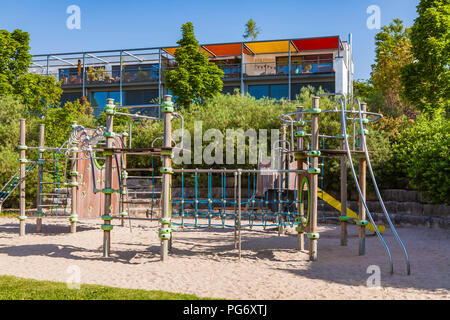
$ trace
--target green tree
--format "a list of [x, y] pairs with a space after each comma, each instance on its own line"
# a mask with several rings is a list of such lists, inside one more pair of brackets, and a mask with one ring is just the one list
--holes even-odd
[[376, 54], [375, 63], [372, 67], [371, 79], [375, 92], [381, 92], [384, 102], [384, 106], [388, 114], [394, 116], [405, 114], [411, 117], [415, 116], [414, 107], [403, 96], [404, 89], [402, 79], [401, 68], [413, 61], [413, 57], [411, 51], [411, 44], [408, 36], [409, 32], [409, 28], [404, 28], [403, 23], [400, 19], [395, 19], [387, 26], [383, 26], [382, 31], [376, 34], [376, 48], [375, 50]]
[[59, 101], [62, 91], [58, 82], [53, 77], [27, 73], [31, 63], [31, 59], [29, 43], [30, 38], [28, 33], [17, 29], [10, 33], [6, 30], [0, 30], [0, 96], [11, 95], [21, 96], [28, 110], [34, 113], [45, 114], [47, 107], [52, 106], [59, 106]]
[[403, 83], [405, 87], [405, 96], [420, 109], [426, 112], [430, 112], [444, 106], [448, 112], [450, 96], [450, 72], [449, 68], [450, 56], [450, 4], [449, 0], [421, 0], [417, 8], [418, 15], [411, 29], [411, 36], [412, 50], [415, 60], [403, 68], [402, 77]]
[[207, 98], [213, 97], [221, 92], [223, 85], [222, 79], [224, 72], [213, 63], [209, 62], [206, 54], [199, 50], [199, 43], [195, 37], [193, 24], [189, 22], [182, 25], [182, 38], [177, 42], [180, 46], [176, 51], [174, 55], [177, 63], [177, 68], [165, 72], [165, 77], [168, 89], [172, 91], [176, 103], [180, 106], [187, 107], [194, 102], [199, 102]]
[[245, 25], [245, 31], [243, 37], [246, 40], [250, 38], [251, 42], [252, 41], [256, 40], [261, 31], [261, 29], [260, 28], [256, 26], [256, 22], [252, 19], [249, 19], [247, 23]]

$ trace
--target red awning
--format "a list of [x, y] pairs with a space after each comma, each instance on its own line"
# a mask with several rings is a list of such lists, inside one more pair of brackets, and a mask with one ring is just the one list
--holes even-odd
[[338, 49], [339, 45], [339, 37], [328, 37], [324, 38], [316, 38], [306, 39], [292, 40], [292, 42], [296, 48], [300, 51], [325, 50], [323, 49]]

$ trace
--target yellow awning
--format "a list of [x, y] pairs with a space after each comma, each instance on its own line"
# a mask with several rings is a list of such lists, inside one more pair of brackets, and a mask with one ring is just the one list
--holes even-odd
[[[274, 53], [289, 52], [289, 41], [287, 40], [284, 40], [280, 41], [275, 41], [253, 42], [248, 42], [244, 44], [255, 54]], [[292, 45], [291, 46], [291, 51], [292, 53], [297, 52], [296, 48]]]

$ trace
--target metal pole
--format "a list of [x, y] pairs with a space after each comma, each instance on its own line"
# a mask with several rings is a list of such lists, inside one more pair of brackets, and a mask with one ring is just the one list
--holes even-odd
[[[366, 166], [367, 162], [365, 157], [361, 157], [359, 160], [359, 184], [361, 189], [362, 197], [364, 198], [359, 197], [359, 202], [358, 220], [361, 222], [366, 220], [366, 212], [365, 207], [363, 203], [363, 198], [366, 199]], [[359, 255], [365, 255], [365, 225], [359, 222], [359, 230], [358, 234], [359, 240]], [[361, 103], [361, 106], [363, 114], [362, 115], [363, 119], [366, 118], [365, 111], [366, 113], [367, 106], [365, 103]], [[364, 145], [361, 141], [361, 132], [358, 138], [360, 138], [359, 149], [360, 151], [364, 151]], [[364, 128], [360, 128], [360, 130], [364, 130]]]
[[240, 75], [241, 89], [240, 87], [241, 94], [244, 94], [244, 85], [243, 76], [244, 62], [244, 58], [243, 47], [244, 45], [242, 41], [241, 43], [241, 71]]
[[163, 147], [167, 151], [162, 154], [162, 159], [163, 167], [161, 168], [162, 174], [162, 210], [161, 227], [159, 231], [161, 242], [161, 259], [163, 262], [167, 260], [169, 245], [168, 241], [171, 235], [170, 229], [171, 225], [170, 221], [171, 215], [171, 193], [170, 176], [173, 171], [171, 165], [171, 152], [172, 130], [171, 122], [173, 114], [173, 106], [170, 95], [165, 95], [162, 111], [164, 114], [164, 132]]
[[[316, 171], [311, 174], [311, 197], [310, 228], [310, 232], [308, 236], [310, 240], [309, 251], [310, 260], [313, 261], [317, 260], [317, 242], [318, 238], [317, 227], [317, 215], [318, 203], [317, 199], [318, 185], [318, 172]], [[313, 97], [312, 102], [312, 110], [316, 110], [312, 115], [311, 149], [313, 151], [319, 150], [319, 123], [320, 97]], [[318, 157], [314, 156], [311, 160], [311, 169], [318, 169]]]
[[105, 157], [105, 187], [102, 191], [104, 194], [104, 214], [101, 218], [105, 221], [101, 228], [104, 232], [103, 243], [103, 257], [109, 257], [110, 253], [111, 237], [111, 230], [114, 228], [111, 224], [112, 217], [111, 212], [112, 194], [114, 191], [112, 188], [112, 159], [114, 152], [110, 149], [113, 148], [114, 137], [113, 126], [115, 107], [114, 103], [114, 99], [108, 98], [107, 100], [107, 104], [104, 109], [106, 114], [106, 130], [105, 134], [106, 140], [106, 145], [104, 153]]
[[[162, 68], [161, 64], [162, 60], [161, 54], [162, 55], [161, 49], [159, 49], [159, 56], [158, 73], [158, 104], [161, 104], [161, 88], [162, 78], [161, 80], [162, 72]], [[161, 117], [161, 107], [158, 107], [158, 117]]]
[[[37, 233], [41, 232], [42, 228], [42, 207], [40, 199], [41, 195], [42, 182], [40, 178], [39, 176], [37, 198], [38, 199], [37, 206], [36, 230]], [[45, 124], [40, 124], [39, 137], [39, 148], [44, 148], [45, 130]], [[42, 160], [42, 150], [38, 149], [38, 158], [39, 174], [43, 173], [42, 172], [41, 162]]]
[[20, 200], [20, 216], [18, 217], [20, 226], [19, 227], [19, 236], [25, 236], [25, 222], [27, 218], [25, 210], [26, 210], [25, 193], [25, 185], [26, 163], [27, 162], [26, 155], [26, 141], [25, 137], [26, 133], [25, 123], [25, 119], [20, 119], [20, 159], [19, 157], [20, 165], [20, 196], [19, 194]]
[[289, 102], [291, 99], [291, 41], [289, 41], [289, 57], [288, 76], [288, 96]]
[[123, 55], [123, 51], [120, 51], [120, 63], [119, 78], [120, 96], [120, 106], [123, 106], [123, 89], [122, 91], [123, 83], [123, 71], [122, 73], [123, 63], [122, 59]]
[[85, 83], [85, 73], [86, 75], [85, 68], [85, 53], [83, 53], [83, 59], [82, 57], [83, 62], [82, 79], [82, 96], [85, 97], [86, 97], [86, 93], [85, 90], [86, 92]]

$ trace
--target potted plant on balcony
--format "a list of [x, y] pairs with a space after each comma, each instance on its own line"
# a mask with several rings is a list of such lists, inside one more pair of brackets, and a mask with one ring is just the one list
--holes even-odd
[[96, 79], [96, 74], [94, 70], [90, 68], [88, 68], [87, 71], [87, 76], [88, 82], [94, 82]]
[[138, 73], [137, 71], [138, 80], [146, 80], [148, 76], [148, 73], [144, 71], [143, 72], [139, 66], [138, 68]]

